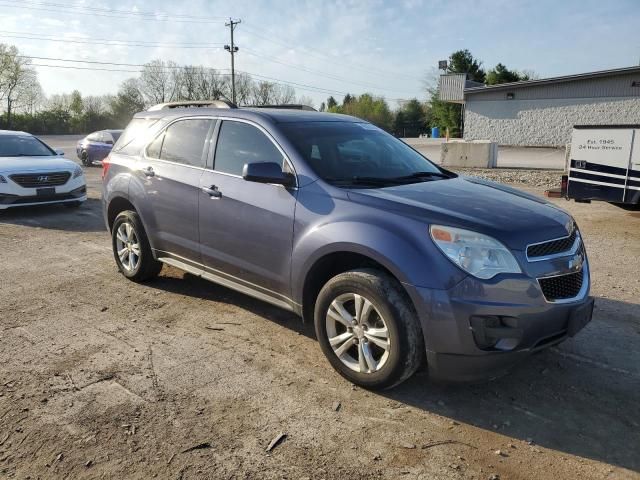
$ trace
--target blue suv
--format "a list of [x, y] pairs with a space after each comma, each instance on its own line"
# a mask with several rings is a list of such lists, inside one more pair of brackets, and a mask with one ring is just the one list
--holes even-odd
[[352, 383], [368, 388], [390, 388], [411, 376], [425, 362], [433, 378], [462, 381], [494, 378], [530, 354], [574, 336], [592, 317], [593, 300], [589, 296], [589, 265], [579, 229], [571, 216], [545, 200], [496, 183], [458, 175], [435, 165], [405, 144], [371, 124], [349, 116], [288, 109], [236, 108], [221, 101], [193, 107], [186, 103], [161, 105], [135, 115], [103, 164], [103, 208], [117, 266], [124, 276], [137, 283], [154, 278], [165, 263], [299, 314], [314, 324], [319, 344], [331, 365]]

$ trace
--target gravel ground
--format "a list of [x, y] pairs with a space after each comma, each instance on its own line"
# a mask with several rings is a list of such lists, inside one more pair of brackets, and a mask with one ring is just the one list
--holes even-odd
[[[286, 312], [166, 266], [158, 280], [140, 286], [127, 281], [117, 272], [102, 221], [98, 197], [99, 169], [89, 169], [90, 199], [78, 212], [56, 207], [0, 212], [0, 478], [271, 479], [489, 479], [640, 478], [640, 405], [637, 398], [640, 391], [640, 216], [599, 202], [589, 205], [553, 200], [574, 214], [584, 235], [592, 266], [593, 294], [597, 298], [594, 320], [577, 337], [530, 359], [505, 378], [481, 385], [448, 386], [431, 383], [423, 371], [394, 391], [375, 393], [353, 387], [330, 369], [313, 338], [313, 328]], [[542, 172], [503, 171], [491, 174], [531, 176], [532, 183]], [[265, 448], [282, 433], [286, 436], [268, 453]]]
[[479, 177], [487, 180], [510, 184], [520, 188], [528, 188], [545, 190], [551, 188], [555, 188], [560, 187], [560, 183], [563, 172], [559, 170], [532, 170], [510, 169], [482, 169], [460, 168], [453, 168], [452, 170], [462, 175]]

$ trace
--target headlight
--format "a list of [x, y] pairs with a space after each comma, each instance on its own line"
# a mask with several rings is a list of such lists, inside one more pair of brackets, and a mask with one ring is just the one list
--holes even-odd
[[74, 179], [80, 177], [82, 174], [83, 176], [83, 171], [81, 167], [80, 166], [76, 166], [74, 171], [73, 173], [73, 177]]
[[431, 225], [430, 230], [430, 235], [436, 245], [451, 261], [470, 274], [481, 279], [489, 279], [500, 273], [520, 273], [521, 269], [510, 251], [498, 241], [486, 235], [462, 229], [437, 225]]

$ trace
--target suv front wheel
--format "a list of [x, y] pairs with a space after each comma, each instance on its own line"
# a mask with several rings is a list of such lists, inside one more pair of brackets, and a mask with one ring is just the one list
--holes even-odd
[[420, 367], [424, 354], [422, 332], [413, 309], [397, 281], [383, 272], [372, 269], [359, 269], [340, 274], [331, 279], [321, 290], [317, 298], [314, 315], [316, 332], [321, 348], [331, 364], [343, 377], [360, 386], [373, 389], [391, 388], [409, 378]]

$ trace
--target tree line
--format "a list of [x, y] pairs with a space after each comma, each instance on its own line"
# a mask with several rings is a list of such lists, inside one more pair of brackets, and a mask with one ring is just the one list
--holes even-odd
[[[231, 98], [231, 76], [215, 69], [196, 65], [180, 66], [174, 62], [157, 59], [144, 65], [138, 77], [130, 78], [121, 83], [115, 95], [83, 96], [76, 90], [70, 93], [45, 96], [29, 58], [21, 55], [16, 47], [0, 44], [0, 129], [24, 130], [36, 134], [60, 134], [83, 133], [109, 128], [123, 128], [134, 114], [154, 104], [182, 100], [218, 100]], [[433, 82], [425, 87], [430, 98], [424, 103], [415, 98], [399, 102], [396, 109], [391, 108], [385, 98], [368, 93], [358, 95], [346, 94], [340, 103], [332, 96], [320, 105], [319, 110], [350, 115], [364, 119], [399, 137], [414, 137], [429, 131], [434, 126], [454, 137], [461, 133], [461, 105], [440, 102], [437, 87]], [[311, 98], [296, 95], [295, 89], [289, 85], [257, 79], [246, 73], [238, 73], [235, 80], [237, 104], [241, 106], [297, 103], [312, 106]], [[482, 63], [467, 50], [459, 50], [449, 57], [447, 73], [466, 73], [469, 79], [490, 85], [532, 78], [533, 73], [510, 70], [501, 63], [486, 72], [482, 67]]]

